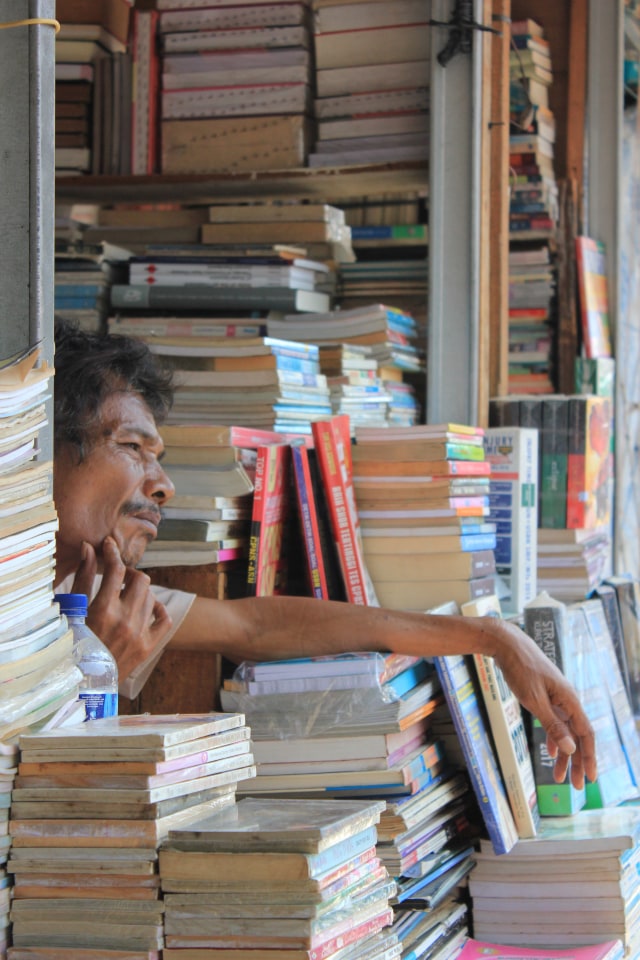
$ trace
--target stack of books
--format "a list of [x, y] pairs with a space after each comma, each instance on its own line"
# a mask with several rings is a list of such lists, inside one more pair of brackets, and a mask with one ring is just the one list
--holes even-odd
[[304, 167], [311, 135], [307, 115], [310, 104], [311, 66], [310, 35], [304, 2], [289, 5], [288, 11], [279, 3], [272, 19], [240, 4], [202, 4], [196, 9], [173, 9], [169, 0], [159, 4], [160, 58], [162, 173], [194, 173], [233, 172]]
[[335, 205], [324, 203], [285, 202], [279, 203], [217, 204], [208, 208], [208, 222], [202, 227], [201, 236], [203, 244], [283, 244], [306, 251], [306, 256], [325, 262], [324, 269], [326, 276], [318, 279], [324, 281], [323, 289], [332, 294], [334, 285], [327, 261], [352, 262], [355, 258], [352, 246], [351, 228], [346, 222], [344, 211]]
[[430, 14], [426, 0], [413, 0], [400, 4], [392, 1], [359, 3], [313, 0], [314, 22], [314, 52], [317, 98], [315, 102], [316, 132], [315, 150], [307, 158], [310, 167], [323, 167], [407, 160], [426, 161], [428, 156], [429, 128], [428, 99], [428, 62], [426, 58], [424, 37]]
[[251, 957], [264, 960], [276, 954], [284, 960], [306, 955], [338, 960], [393, 960], [402, 953], [396, 938], [388, 929], [393, 916], [389, 901], [396, 888], [376, 854], [376, 827], [384, 803], [371, 801], [335, 800], [329, 803], [315, 800], [246, 798], [226, 810], [171, 832], [159, 851], [160, 876], [165, 906], [165, 954], [178, 960], [194, 953], [223, 952], [226, 957]]
[[3, 362], [0, 371], [0, 676], [3, 694], [0, 698], [0, 742], [13, 742], [22, 731], [52, 720], [55, 714], [74, 708], [81, 676], [73, 661], [71, 632], [53, 600], [55, 538], [58, 522], [52, 495], [52, 463], [43, 459], [39, 447], [40, 433], [47, 426], [46, 403], [50, 398], [53, 369], [39, 361], [39, 349], [28, 349], [25, 353]]
[[283, 662], [243, 664], [220, 693], [224, 703], [243, 710], [251, 727], [258, 777], [242, 792], [255, 796], [290, 797], [324, 797], [331, 807], [341, 797], [386, 798], [379, 829], [377, 855], [396, 881], [394, 929], [406, 950], [415, 939], [415, 944], [466, 929], [466, 910], [459, 902], [458, 889], [471, 868], [472, 838], [470, 790], [467, 777], [451, 767], [440, 743], [432, 738], [429, 719], [441, 701], [440, 686], [432, 666], [412, 657], [366, 653]]
[[241, 255], [235, 257], [208, 255], [206, 247], [199, 247], [193, 252], [184, 250], [177, 254], [151, 254], [132, 257], [129, 262], [128, 283], [114, 284], [111, 289], [111, 310], [127, 313], [143, 311], [192, 311], [209, 312], [224, 317], [226, 313], [246, 316], [255, 311], [262, 315], [269, 311], [316, 311], [329, 309], [331, 296], [321, 288], [322, 280], [326, 279], [330, 269], [322, 262], [298, 257], [287, 263], [278, 255], [253, 258]]
[[5, 956], [9, 941], [11, 891], [9, 878], [6, 871], [6, 865], [11, 844], [11, 839], [8, 828], [9, 823], [11, 790], [17, 770], [18, 756], [17, 744], [11, 744], [0, 741], [0, 955]]
[[464, 425], [444, 424], [398, 428], [356, 428], [353, 452], [354, 487], [361, 526], [364, 558], [381, 605], [397, 609], [424, 610], [448, 601], [463, 602], [494, 593], [496, 524], [489, 521], [489, 482], [491, 466], [484, 456], [484, 430]]
[[552, 319], [555, 272], [550, 255], [558, 218], [557, 187], [554, 168], [555, 119], [549, 108], [549, 88], [553, 79], [549, 44], [540, 25], [531, 19], [512, 22], [512, 43], [510, 77], [510, 165], [513, 172], [510, 193], [509, 378], [511, 392], [548, 393], [553, 391], [552, 341], [553, 333], [549, 323]]
[[62, 24], [55, 43], [56, 113], [55, 156], [56, 172], [63, 175], [87, 173], [100, 174], [126, 174], [131, 172], [132, 59], [127, 47], [130, 6], [121, 0], [115, 0], [111, 5], [102, 4], [92, 10], [90, 4], [68, 4], [69, 11], [65, 17], [65, 3], [57, 12]]
[[398, 308], [380, 303], [374, 303], [360, 308], [313, 313], [304, 315], [288, 313], [282, 318], [268, 318], [267, 327], [270, 336], [302, 340], [307, 343], [327, 344], [332, 343], [362, 344], [371, 346], [373, 355], [381, 364], [394, 366], [403, 371], [418, 372], [424, 370], [424, 360], [418, 341], [417, 325], [412, 315]]
[[392, 396], [385, 387], [379, 374], [380, 364], [374, 355], [372, 346], [340, 343], [320, 346], [320, 369], [327, 377], [333, 413], [337, 415], [348, 414], [352, 433], [356, 425], [373, 425], [382, 426], [387, 423]]
[[582, 811], [571, 817], [543, 820], [537, 838], [519, 841], [506, 857], [497, 857], [486, 841], [481, 841], [476, 866], [469, 879], [475, 934], [479, 938], [532, 947], [566, 948], [599, 943], [608, 938], [622, 940], [625, 956], [636, 956], [640, 939], [640, 909], [637, 892], [637, 862], [640, 855], [640, 811], [635, 805], [617, 808]]
[[611, 461], [611, 400], [608, 396], [554, 394], [541, 398], [513, 395], [490, 400], [490, 422], [506, 431], [515, 427], [534, 428], [539, 434], [538, 507], [538, 546], [537, 575], [538, 587], [567, 602], [583, 599], [611, 570], [611, 540], [610, 521], [612, 506]]
[[234, 425], [286, 433], [311, 433], [311, 422], [331, 416], [332, 409], [326, 377], [320, 372], [319, 351], [317, 344], [266, 337], [240, 339], [232, 338], [211, 339], [181, 347], [151, 343], [152, 350], [163, 355], [174, 369], [176, 386], [174, 403], [167, 423], [209, 423]]
[[87, 332], [100, 333], [105, 331], [109, 306], [111, 284], [126, 279], [128, 251], [119, 251], [113, 245], [101, 243], [97, 246], [71, 243], [59, 245], [55, 257], [54, 288], [54, 305], [56, 316], [71, 322]]
[[24, 735], [20, 739], [20, 764], [12, 795], [10, 832], [14, 841], [7, 868], [15, 883], [11, 914], [14, 947], [140, 951], [141, 956], [156, 958], [164, 942], [163, 913], [158, 872], [158, 846], [170, 829], [234, 802], [237, 782], [255, 774], [248, 732], [241, 715], [205, 714], [198, 716], [133, 716], [102, 719], [56, 731]]
[[545, 394], [553, 392], [552, 366], [553, 332], [552, 322], [556, 272], [551, 263], [548, 245], [533, 246], [528, 249], [516, 249], [517, 244], [512, 244], [509, 257], [509, 390], [515, 393]]
[[539, 529], [537, 537], [537, 589], [546, 591], [559, 600], [566, 602], [574, 602], [589, 596], [608, 574], [611, 543], [609, 529], [603, 527], [592, 529]]

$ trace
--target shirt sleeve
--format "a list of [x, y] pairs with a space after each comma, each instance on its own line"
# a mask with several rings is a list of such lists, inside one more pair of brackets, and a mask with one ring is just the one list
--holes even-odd
[[128, 676], [119, 680], [119, 694], [129, 699], [133, 699], [137, 696], [148, 679], [166, 647], [183, 622], [195, 599], [196, 595], [182, 591], [152, 585], [151, 589], [157, 600], [165, 606], [172, 620], [172, 626], [170, 630], [158, 643], [155, 649], [146, 659], [136, 666]]

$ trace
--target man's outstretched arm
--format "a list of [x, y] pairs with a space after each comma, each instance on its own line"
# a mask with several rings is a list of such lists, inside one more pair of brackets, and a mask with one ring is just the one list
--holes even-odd
[[508, 684], [523, 706], [539, 719], [547, 734], [550, 755], [556, 758], [554, 777], [561, 783], [570, 767], [572, 783], [578, 788], [582, 786], [585, 775], [592, 781], [596, 779], [595, 743], [593, 731], [572, 686], [529, 636], [510, 622], [492, 618], [426, 615], [305, 598], [276, 597], [218, 601], [198, 597], [170, 642], [172, 648], [215, 650], [232, 661], [266, 660], [372, 650], [432, 657], [440, 655], [480, 653], [494, 657]]

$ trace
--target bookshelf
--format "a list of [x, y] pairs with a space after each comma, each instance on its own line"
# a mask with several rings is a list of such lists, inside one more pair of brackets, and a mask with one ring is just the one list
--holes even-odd
[[411, 162], [353, 166], [348, 168], [303, 168], [250, 173], [207, 175], [177, 175], [56, 177], [56, 198], [65, 202], [103, 203], [147, 203], [160, 202], [207, 203], [223, 197], [250, 200], [298, 199], [302, 200], [323, 199], [347, 199], [355, 195], [378, 194], [425, 189], [428, 185], [428, 175], [423, 163]]

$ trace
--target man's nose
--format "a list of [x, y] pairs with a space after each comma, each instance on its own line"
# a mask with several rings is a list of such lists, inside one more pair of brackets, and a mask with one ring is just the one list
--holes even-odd
[[144, 491], [145, 495], [159, 504], [163, 504], [175, 494], [175, 489], [174, 485], [162, 467], [160, 463], [156, 461], [148, 470], [144, 485]]

